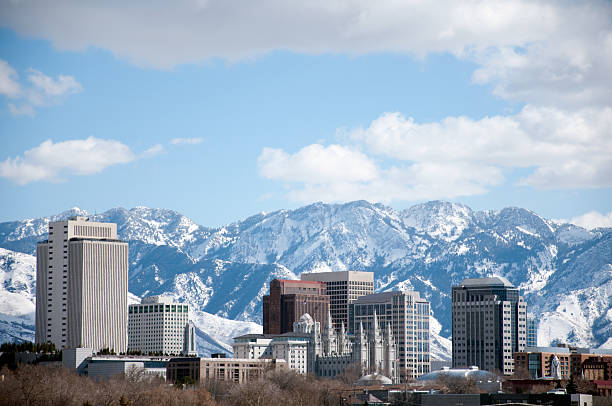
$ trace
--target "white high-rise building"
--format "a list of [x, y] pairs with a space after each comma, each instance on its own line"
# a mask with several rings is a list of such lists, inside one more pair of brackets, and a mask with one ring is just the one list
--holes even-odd
[[189, 323], [189, 312], [188, 305], [174, 302], [171, 298], [160, 296], [152, 296], [143, 299], [141, 304], [134, 304], [129, 306], [128, 315], [128, 351], [135, 351], [139, 350], [145, 353], [158, 353], [172, 355], [178, 355], [184, 352], [184, 340]]
[[35, 342], [40, 343], [53, 343], [58, 349], [82, 347], [91, 348], [95, 351], [105, 348], [118, 352], [125, 352], [127, 348], [127, 309], [128, 261], [128, 244], [119, 240], [117, 236], [116, 224], [108, 223], [90, 222], [86, 217], [71, 217], [68, 221], [49, 222], [49, 239], [37, 244], [36, 311], [36, 323]]

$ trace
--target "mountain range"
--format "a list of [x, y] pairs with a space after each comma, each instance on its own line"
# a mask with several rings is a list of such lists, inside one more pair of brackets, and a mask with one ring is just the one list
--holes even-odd
[[612, 348], [612, 228], [587, 229], [546, 219], [526, 209], [512, 207], [496, 211], [475, 211], [464, 205], [438, 201], [422, 203], [401, 211], [379, 204], [357, 201], [343, 204], [315, 203], [298, 209], [261, 213], [219, 228], [202, 227], [174, 210], [139, 207], [131, 209], [115, 208], [93, 216], [77, 208], [49, 217], [0, 223], [0, 340], [32, 339], [35, 283], [35, 242], [46, 239], [49, 221], [63, 220], [74, 215], [86, 215], [92, 220], [117, 223], [119, 236], [130, 244], [129, 287], [132, 302], [148, 295], [165, 293], [191, 305], [191, 317], [197, 326], [199, 352], [231, 352], [231, 337], [250, 332], [261, 332], [261, 302], [270, 280], [276, 278], [297, 279], [302, 272], [354, 270], [374, 271], [376, 291], [417, 290], [432, 303], [432, 356], [447, 361], [450, 356], [451, 313], [450, 298], [451, 286], [467, 278], [502, 275], [519, 287], [531, 313], [536, 314], [539, 321], [539, 345], [558, 341], [583, 346]]

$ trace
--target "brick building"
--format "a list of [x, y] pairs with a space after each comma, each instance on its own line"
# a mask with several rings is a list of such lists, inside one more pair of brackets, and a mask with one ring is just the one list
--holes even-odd
[[326, 317], [329, 309], [330, 301], [329, 296], [326, 295], [326, 283], [317, 281], [283, 280], [275, 279], [270, 282], [270, 294], [263, 297], [263, 333], [277, 335], [293, 331], [293, 323], [299, 321], [300, 317], [306, 313], [310, 314], [315, 321], [319, 321], [323, 329], [326, 322]]

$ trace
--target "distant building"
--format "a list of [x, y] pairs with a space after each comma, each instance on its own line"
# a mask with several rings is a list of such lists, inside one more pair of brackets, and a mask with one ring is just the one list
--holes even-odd
[[345, 328], [349, 328], [349, 305], [358, 298], [365, 295], [374, 293], [374, 276], [373, 272], [354, 271], [338, 271], [336, 272], [306, 273], [301, 273], [301, 279], [307, 281], [316, 281], [325, 282], [326, 286], [326, 293], [330, 298], [330, 306], [331, 316], [336, 332], [341, 329], [343, 323]]
[[69, 369], [73, 370], [82, 375], [86, 375], [92, 378], [108, 378], [121, 375], [132, 375], [133, 378], [142, 379], [157, 377], [164, 379], [166, 378], [166, 365], [168, 358], [161, 357], [135, 356], [94, 355], [91, 348], [70, 348], [62, 351], [62, 364]]
[[[593, 380], [608, 381], [612, 380], [612, 349], [603, 349], [575, 348], [570, 348], [570, 359], [572, 374], [588, 380]], [[612, 381], [608, 385], [612, 387]]]
[[488, 371], [498, 370], [507, 375], [514, 374], [514, 362], [513, 353], [523, 351], [526, 345], [527, 328], [526, 323], [526, 304], [516, 288], [506, 279], [502, 277], [490, 277], [492, 278], [466, 279], [459, 285], [452, 287], [452, 360], [453, 368], [467, 368], [471, 366], [477, 366]]
[[110, 223], [91, 222], [85, 217], [71, 217], [66, 221], [50, 222], [48, 240], [37, 243], [36, 300], [36, 326], [35, 339], [36, 343], [53, 343], [59, 349], [81, 347], [92, 348], [95, 352], [105, 347], [118, 353], [126, 351], [127, 347], [127, 295], [128, 273], [128, 243], [118, 240], [116, 224]]
[[537, 347], [538, 341], [537, 342], [538, 332], [538, 319], [532, 314], [527, 314], [527, 334], [526, 347]]
[[536, 379], [549, 377], [553, 379], [551, 367], [553, 363], [553, 359], [556, 357], [559, 363], [559, 374], [561, 379], [569, 379], [571, 373], [570, 368], [570, 352], [569, 348], [559, 347], [527, 347], [522, 351], [514, 352], [514, 370], [518, 372], [522, 370], [529, 372], [531, 378]]
[[307, 314], [302, 315], [299, 322], [294, 323], [294, 331], [307, 334], [309, 338], [308, 355], [309, 368], [308, 371], [322, 377], [334, 377], [342, 373], [353, 362], [353, 353], [354, 343], [351, 342], [342, 323], [339, 332], [334, 329], [330, 311], [328, 312], [327, 321], [322, 331], [320, 323], [315, 321]]
[[396, 343], [399, 375], [403, 382], [408, 378], [415, 378], [430, 371], [430, 340], [429, 325], [430, 305], [428, 301], [420, 297], [419, 293], [414, 291], [404, 292], [397, 291], [373, 294], [360, 297], [349, 307], [349, 315], [351, 327], [359, 341], [361, 334], [360, 329], [366, 332], [373, 332], [378, 328], [383, 334], [390, 326], [392, 335]]
[[181, 354], [187, 356], [198, 356], [197, 350], [195, 329], [194, 325], [189, 321], [185, 327], [183, 335], [183, 349]]
[[172, 358], [167, 363], [167, 380], [170, 382], [176, 382], [188, 377], [197, 382], [202, 382], [210, 380], [232, 381], [238, 383], [244, 383], [259, 379], [266, 371], [273, 370], [283, 370], [288, 368], [286, 360], [265, 359], [212, 358], [184, 357], [186, 358]]
[[293, 328], [293, 323], [299, 320], [302, 314], [307, 313], [324, 325], [329, 307], [329, 298], [326, 294], [326, 287], [325, 283], [314, 281], [284, 280], [275, 279], [270, 282], [270, 294], [263, 297], [263, 333], [276, 335], [291, 332]]
[[372, 328], [368, 331], [364, 330], [362, 321], [359, 322], [359, 327], [355, 336], [352, 361], [361, 366], [361, 370], [362, 374], [367, 374], [374, 373], [383, 375], [390, 379], [392, 383], [399, 383], [399, 363], [400, 359], [392, 330], [392, 323], [387, 322], [385, 328], [379, 328], [378, 317], [374, 309], [373, 320], [374, 320]]
[[235, 359], [281, 359], [286, 361], [289, 368], [297, 372], [306, 374], [313, 371], [309, 367], [308, 346], [309, 348], [309, 335], [297, 332], [290, 332], [279, 335], [249, 334], [234, 338], [233, 350]]
[[128, 311], [128, 351], [140, 351], [146, 354], [153, 353], [176, 355], [184, 354], [184, 341], [186, 332], [189, 328], [189, 310], [188, 305], [175, 302], [170, 298], [161, 296], [151, 296], [143, 299], [141, 304], [130, 305]]

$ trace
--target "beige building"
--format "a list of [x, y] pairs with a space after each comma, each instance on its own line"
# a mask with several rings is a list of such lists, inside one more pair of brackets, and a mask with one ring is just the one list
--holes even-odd
[[197, 382], [208, 380], [219, 380], [232, 381], [238, 383], [243, 383], [258, 379], [267, 371], [288, 368], [286, 360], [268, 359], [247, 359], [225, 358], [209, 358], [185, 357], [183, 358], [174, 358], [168, 361], [167, 366], [167, 380], [171, 382], [176, 382], [188, 377]]
[[128, 259], [128, 244], [119, 240], [117, 236], [116, 224], [108, 223], [90, 222], [86, 217], [71, 217], [68, 221], [53, 222], [49, 223], [49, 239], [37, 244], [36, 309], [36, 328], [35, 339], [37, 343], [53, 343], [58, 349], [80, 347], [91, 348], [95, 351], [108, 347], [118, 353], [127, 351], [127, 312], [122, 309], [127, 309]]
[[506, 278], [498, 277], [466, 279], [459, 285], [452, 287], [452, 362], [453, 368], [467, 368], [471, 366], [477, 366], [481, 369], [491, 371], [498, 370], [507, 375], [512, 375], [514, 371], [514, 352], [521, 352], [525, 349], [527, 340], [527, 326], [526, 303], [515, 288]]
[[345, 328], [349, 328], [349, 305], [362, 296], [374, 293], [374, 276], [373, 272], [356, 271], [339, 271], [337, 272], [305, 273], [301, 274], [301, 280], [325, 282], [327, 287], [326, 293], [330, 298], [330, 307], [331, 315], [334, 327], [337, 331], [341, 330], [342, 323], [344, 323]]
[[144, 353], [158, 353], [172, 355], [179, 355], [185, 351], [184, 340], [189, 321], [189, 312], [188, 305], [173, 302], [171, 298], [160, 296], [143, 297], [141, 304], [130, 305], [128, 311], [128, 351], [140, 350]]

